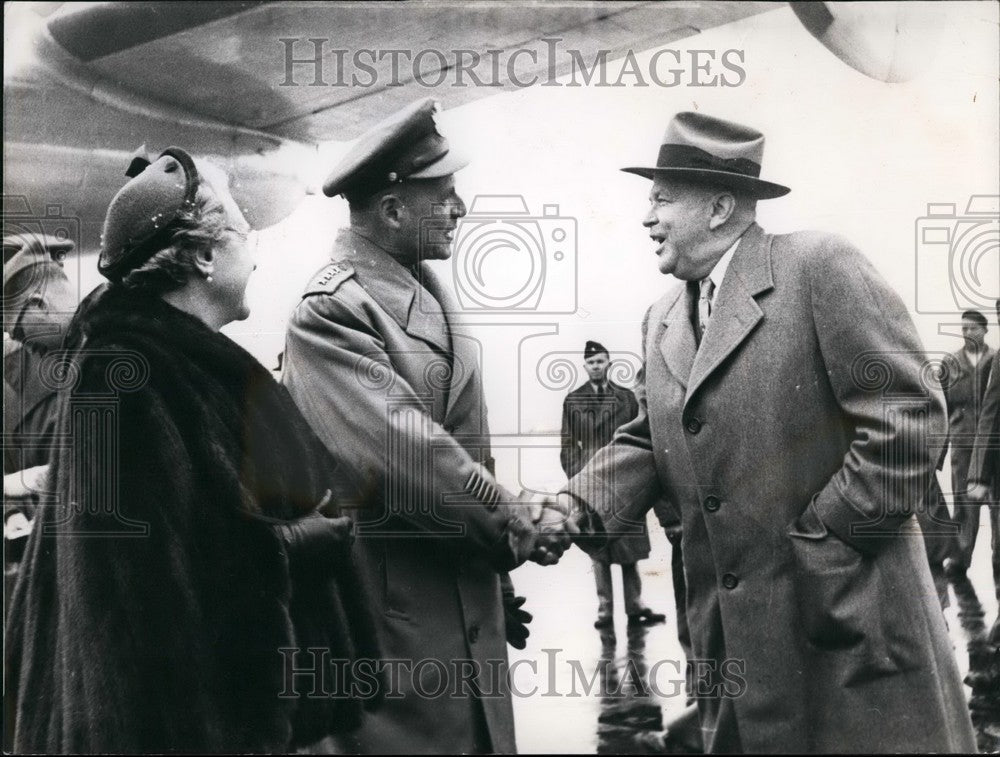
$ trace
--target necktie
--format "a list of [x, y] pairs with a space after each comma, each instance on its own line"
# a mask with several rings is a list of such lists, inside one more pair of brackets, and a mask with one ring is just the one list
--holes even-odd
[[704, 335], [707, 329], [711, 317], [712, 303], [712, 299], [715, 288], [714, 282], [710, 278], [706, 278], [700, 282], [700, 291], [698, 305], [699, 331], [699, 341]]

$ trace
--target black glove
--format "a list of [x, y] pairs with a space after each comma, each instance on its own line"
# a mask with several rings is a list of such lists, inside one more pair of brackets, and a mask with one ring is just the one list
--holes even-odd
[[526, 646], [526, 640], [529, 635], [527, 624], [534, 618], [530, 613], [520, 608], [527, 599], [522, 596], [516, 596], [512, 593], [503, 593], [503, 601], [506, 641], [516, 649], [523, 650]]
[[346, 516], [328, 518], [315, 512], [302, 518], [275, 526], [276, 531], [283, 543], [289, 560], [290, 571], [297, 573], [304, 572], [326, 574], [332, 573], [337, 567], [349, 561], [350, 550], [354, 537], [352, 520]]

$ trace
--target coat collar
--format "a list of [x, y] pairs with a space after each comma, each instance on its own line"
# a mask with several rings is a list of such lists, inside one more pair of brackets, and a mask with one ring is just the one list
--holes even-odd
[[[612, 381], [608, 378], [605, 397], [610, 396], [618, 397], [628, 390]], [[597, 396], [592, 381], [588, 380], [576, 389], [574, 393], [592, 395]]]
[[718, 366], [740, 345], [763, 318], [763, 312], [754, 298], [774, 287], [771, 260], [771, 238], [754, 222], [744, 234], [717, 294], [710, 324], [699, 349], [696, 342], [692, 320], [695, 296], [687, 285], [678, 287], [668, 302], [663, 320], [667, 327], [659, 346], [668, 369], [686, 389], [685, 404]]
[[983, 368], [993, 358], [993, 350], [989, 345], [985, 345], [985, 348], [980, 355], [979, 359], [974, 366], [970, 360], [964, 348], [958, 350], [952, 353], [958, 364], [959, 369], [963, 375]]
[[[425, 292], [429, 293], [433, 302], [440, 305], [443, 310], [441, 317], [450, 336], [452, 360], [452, 372], [446, 410], [446, 421], [451, 416], [465, 389], [469, 386], [472, 376], [479, 371], [482, 359], [479, 341], [469, 334], [462, 323], [460, 307], [448, 287], [443, 284], [428, 262], [421, 262], [419, 274]], [[415, 302], [411, 312], [411, 320], [414, 308], [419, 308], [421, 303]]]
[[421, 264], [420, 281], [406, 268], [375, 242], [353, 230], [342, 230], [337, 241], [338, 252], [355, 268], [357, 281], [365, 290], [398, 324], [407, 333], [429, 344], [441, 353], [450, 353], [450, 341], [447, 322], [439, 302], [426, 288], [429, 272], [426, 263]]
[[481, 363], [479, 343], [464, 331], [459, 319], [460, 311], [457, 302], [426, 261], [419, 264], [416, 277], [372, 240], [349, 229], [341, 232], [337, 244], [340, 253], [353, 264], [359, 285], [395, 320], [406, 333], [428, 344], [440, 353], [450, 357], [451, 372], [447, 392], [445, 419], [450, 417]]

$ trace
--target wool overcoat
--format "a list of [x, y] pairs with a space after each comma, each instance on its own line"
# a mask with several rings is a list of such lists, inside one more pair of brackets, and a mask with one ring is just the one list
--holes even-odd
[[504, 671], [507, 661], [501, 578], [525, 559], [523, 526], [489, 498], [498, 490], [488, 470], [492, 467], [488, 424], [480, 378], [481, 346], [458, 327], [454, 302], [426, 262], [411, 271], [370, 240], [349, 229], [339, 236], [332, 262], [316, 274], [292, 316], [287, 333], [283, 380], [302, 412], [335, 457], [353, 472], [358, 538], [386, 659], [402, 661], [396, 687], [343, 749], [365, 752], [515, 751], [513, 711]]
[[675, 507], [681, 515], [688, 618], [694, 657], [701, 662], [698, 705], [708, 751], [792, 752], [974, 751], [975, 743], [958, 671], [913, 511], [926, 497], [945, 432], [942, 395], [904, 305], [864, 256], [843, 239], [817, 231], [770, 236], [754, 223], [744, 234], [717, 294], [713, 315], [698, 350], [692, 321], [698, 296], [691, 286], [677, 286], [648, 310], [644, 327], [644, 374], [636, 390], [641, 410], [567, 487], [599, 512], [610, 531], [618, 519], [635, 523], [652, 507]]

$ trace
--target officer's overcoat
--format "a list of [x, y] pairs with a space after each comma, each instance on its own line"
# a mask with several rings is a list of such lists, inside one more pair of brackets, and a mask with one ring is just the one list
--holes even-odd
[[[454, 324], [452, 298], [425, 263], [411, 272], [369, 240], [349, 230], [340, 235], [332, 262], [314, 277], [291, 318], [286, 343], [283, 381], [309, 422], [354, 479], [359, 548], [380, 622], [382, 650], [400, 669], [389, 679], [386, 699], [347, 748], [367, 752], [468, 752], [484, 748], [486, 733], [494, 751], [511, 752], [515, 749], [512, 707], [503, 670], [507, 659], [499, 577], [524, 559], [515, 544], [521, 532], [495, 500], [488, 426], [480, 378], [480, 346]], [[484, 696], [470, 696], [469, 670]], [[448, 681], [444, 691], [439, 690], [442, 673]]]

